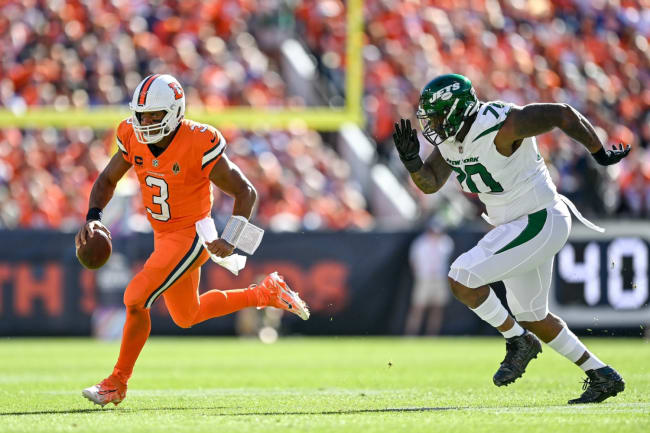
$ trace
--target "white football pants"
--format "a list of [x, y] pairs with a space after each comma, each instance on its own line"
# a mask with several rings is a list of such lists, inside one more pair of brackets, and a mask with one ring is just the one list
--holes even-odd
[[485, 235], [475, 247], [458, 257], [451, 266], [449, 277], [470, 288], [477, 288], [498, 281], [503, 281], [506, 288], [508, 306], [518, 321], [540, 321], [548, 315], [548, 297], [551, 281], [554, 256], [564, 245], [568, 238], [571, 226], [571, 218], [568, 207], [559, 199], [547, 208], [496, 227]]

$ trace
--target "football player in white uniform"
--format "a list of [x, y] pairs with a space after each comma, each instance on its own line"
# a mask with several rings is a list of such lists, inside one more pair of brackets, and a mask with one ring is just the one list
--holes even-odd
[[[495, 228], [486, 234], [475, 247], [458, 257], [451, 266], [448, 276], [453, 294], [480, 317], [501, 332], [506, 339], [506, 355], [493, 379], [496, 386], [508, 385], [523, 375], [527, 364], [541, 352], [541, 344], [537, 337], [584, 370], [587, 376], [585, 390], [580, 397], [569, 401], [570, 404], [600, 402], [624, 390], [625, 383], [618, 373], [591, 353], [569, 329], [564, 321], [548, 311], [548, 298], [554, 255], [565, 245], [571, 226], [570, 208], [579, 220], [595, 230], [603, 230], [583, 218], [568, 199], [558, 194], [537, 147], [535, 136], [558, 128], [585, 147], [600, 165], [609, 165], [618, 162], [630, 152], [630, 146], [605, 151], [591, 123], [568, 104], [536, 103], [521, 107], [501, 102], [483, 102], [478, 100], [470, 81], [462, 75], [448, 74], [438, 77], [427, 84], [421, 94], [417, 116], [425, 138], [434, 145], [433, 151], [424, 163], [420, 158], [417, 134], [408, 120], [402, 119], [395, 127], [394, 141], [400, 157], [415, 184], [425, 193], [434, 193], [440, 189], [453, 171], [464, 191], [477, 194], [488, 210], [483, 216]], [[512, 318], [488, 284], [503, 280]]]

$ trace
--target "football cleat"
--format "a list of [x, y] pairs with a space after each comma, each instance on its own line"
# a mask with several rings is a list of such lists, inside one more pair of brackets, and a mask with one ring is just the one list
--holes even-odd
[[537, 337], [528, 331], [521, 335], [506, 339], [506, 355], [499, 368], [493, 377], [493, 381], [496, 386], [502, 386], [510, 384], [523, 375], [528, 364], [533, 358], [537, 358], [537, 355], [542, 352], [541, 344]]
[[584, 381], [583, 386], [584, 391], [580, 397], [575, 399], [569, 400], [567, 404], [599, 403], [610, 397], [616, 396], [618, 393], [623, 391], [625, 387], [625, 383], [621, 376], [611, 367], [606, 366], [601, 368], [586, 371], [587, 377]]
[[127, 385], [122, 383], [113, 376], [110, 376], [103, 380], [98, 384], [85, 389], [81, 392], [83, 396], [94, 403], [103, 407], [110, 402], [116, 405], [123, 401], [126, 396]]
[[277, 272], [273, 272], [266, 277], [259, 286], [254, 286], [258, 298], [257, 307], [259, 309], [269, 306], [285, 310], [297, 315], [304, 320], [308, 319], [310, 315], [309, 309], [304, 301], [299, 297], [298, 293], [292, 291], [281, 276]]

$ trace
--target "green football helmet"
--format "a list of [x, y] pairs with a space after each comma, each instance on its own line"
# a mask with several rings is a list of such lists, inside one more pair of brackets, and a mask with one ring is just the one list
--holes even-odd
[[425, 138], [432, 144], [437, 146], [449, 138], [454, 137], [462, 127], [465, 121], [478, 110], [479, 104], [474, 89], [470, 80], [460, 74], [446, 74], [438, 77], [429, 82], [424, 88], [421, 94], [417, 115]]

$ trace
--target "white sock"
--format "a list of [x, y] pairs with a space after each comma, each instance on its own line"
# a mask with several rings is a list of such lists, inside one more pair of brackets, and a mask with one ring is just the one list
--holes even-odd
[[547, 344], [557, 352], [565, 357], [574, 363], [583, 356], [586, 351], [590, 357], [579, 366], [585, 371], [592, 369], [604, 367], [605, 365], [597, 357], [587, 350], [583, 343], [565, 326], [556, 337]]
[[[496, 328], [504, 323], [508, 317], [508, 313], [492, 289], [490, 289], [490, 293], [484, 302], [472, 311], [477, 314], [480, 318]], [[501, 333], [506, 338], [510, 338], [518, 335], [522, 335], [524, 332], [523, 328], [515, 321], [514, 326], [510, 329]]]
[[517, 323], [519, 322], [514, 321], [514, 324], [512, 328], [506, 331], [500, 333], [506, 338], [510, 338], [523, 335], [526, 331]]
[[601, 368], [607, 366], [601, 360], [592, 353], [588, 351], [590, 357], [579, 366], [585, 372], [589, 370]]

